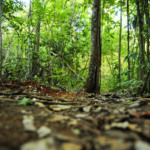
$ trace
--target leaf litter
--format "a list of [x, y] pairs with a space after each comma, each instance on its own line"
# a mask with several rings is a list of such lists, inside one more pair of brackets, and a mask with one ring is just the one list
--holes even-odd
[[25, 82], [1, 80], [0, 89], [0, 150], [13, 150], [11, 149], [20, 150], [86, 150], [138, 150], [150, 150], [150, 97], [138, 97], [126, 95], [107, 94], [103, 95], [88, 94], [83, 92], [71, 92], [61, 91], [52, 88], [45, 85], [41, 85], [33, 81], [25, 81]]

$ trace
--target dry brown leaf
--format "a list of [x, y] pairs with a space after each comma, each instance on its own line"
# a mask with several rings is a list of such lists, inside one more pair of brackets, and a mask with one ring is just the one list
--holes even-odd
[[66, 110], [71, 108], [71, 106], [65, 105], [50, 105], [49, 108], [54, 111], [61, 111]]
[[60, 149], [63, 150], [82, 150], [82, 145], [80, 145], [72, 143], [66, 142], [68, 143], [64, 143], [62, 144]]

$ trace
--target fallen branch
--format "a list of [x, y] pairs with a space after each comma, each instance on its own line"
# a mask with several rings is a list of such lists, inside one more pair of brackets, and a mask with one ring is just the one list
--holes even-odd
[[72, 69], [68, 63], [66, 63], [70, 71], [80, 78], [80, 79], [85, 80], [84, 78], [79, 75]]

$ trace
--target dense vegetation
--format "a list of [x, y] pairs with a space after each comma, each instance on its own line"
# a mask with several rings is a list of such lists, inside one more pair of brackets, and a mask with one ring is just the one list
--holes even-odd
[[[76, 90], [82, 88], [87, 78], [89, 69], [91, 50], [91, 29], [92, 7], [92, 0], [29, 0], [29, 6], [18, 0], [0, 0], [1, 4], [0, 7], [0, 30], [2, 35], [0, 39], [1, 77], [8, 79], [29, 80], [35, 80], [41, 83], [67, 90]], [[149, 37], [150, 31], [149, 0], [100, 0], [101, 40], [102, 51], [101, 74], [101, 91], [104, 92], [113, 91], [137, 93], [142, 91], [142, 94], [150, 91], [150, 68]]]

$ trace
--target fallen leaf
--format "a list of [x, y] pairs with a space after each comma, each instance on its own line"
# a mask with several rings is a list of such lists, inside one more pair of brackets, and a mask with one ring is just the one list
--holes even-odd
[[65, 105], [51, 105], [48, 107], [54, 111], [61, 111], [66, 110], [71, 108], [71, 106]]
[[77, 135], [80, 135], [81, 133], [82, 132], [78, 129], [72, 129], [72, 132]]
[[35, 102], [35, 106], [36, 105], [41, 108], [45, 108], [45, 105], [44, 104], [39, 102]]
[[147, 112], [142, 112], [141, 115], [143, 117], [150, 118], [150, 111], [145, 111]]
[[64, 143], [62, 144], [60, 149], [63, 150], [82, 150], [82, 146], [77, 144], [71, 143], [67, 142], [69, 143]]
[[34, 102], [38, 102], [40, 100], [36, 98], [33, 98], [32, 101]]
[[124, 122], [116, 122], [118, 123], [115, 122], [109, 125], [107, 125], [106, 124], [105, 129], [109, 130], [107, 129], [115, 128], [119, 128], [126, 129], [128, 127], [129, 123], [126, 121]]
[[140, 118], [140, 115], [136, 112], [132, 113], [131, 114], [131, 115], [137, 118]]
[[86, 112], [90, 112], [92, 106], [85, 106], [84, 108], [83, 106], [83, 111]]
[[24, 106], [32, 104], [31, 99], [29, 98], [25, 98], [21, 99], [18, 103], [20, 105], [24, 105]]
[[77, 119], [73, 119], [67, 123], [69, 124], [67, 125], [72, 126], [77, 126], [78, 124], [78, 120]]
[[49, 127], [44, 126], [40, 127], [37, 131], [37, 132], [40, 138], [46, 137], [47, 136], [51, 134], [51, 129], [47, 128]]
[[97, 142], [95, 143], [99, 145], [96, 146], [99, 146], [99, 149], [103, 149], [105, 147], [109, 147], [109, 149], [114, 150], [128, 150], [132, 148], [132, 144], [130, 142], [126, 142], [122, 140], [113, 138], [113, 139], [108, 137], [100, 136], [98, 136], [95, 141]]
[[102, 109], [102, 107], [98, 107], [94, 110], [92, 111], [94, 112], [100, 112]]
[[135, 150], [150, 150], [150, 144], [147, 143], [143, 141], [137, 141], [135, 144]]
[[130, 100], [128, 100], [124, 102], [126, 103], [124, 104], [132, 104], [134, 102]]
[[139, 102], [136, 102], [132, 103], [130, 106], [129, 104], [129, 108], [139, 107], [140, 105], [140, 103]]
[[74, 117], [79, 118], [84, 118], [88, 116], [88, 114], [78, 114]]
[[54, 142], [53, 138], [50, 137], [40, 140], [29, 142], [22, 145], [20, 149], [23, 150], [53, 150], [54, 148]]
[[36, 131], [36, 127], [34, 125], [34, 117], [31, 115], [26, 115], [24, 116], [23, 117], [23, 122], [24, 130], [27, 131], [33, 132]]

